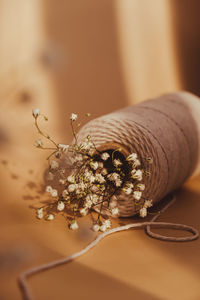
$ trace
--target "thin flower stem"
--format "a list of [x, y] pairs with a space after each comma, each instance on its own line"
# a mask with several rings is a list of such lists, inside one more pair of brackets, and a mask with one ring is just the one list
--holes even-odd
[[77, 138], [76, 133], [73, 126], [73, 122], [72, 119], [70, 123], [71, 123], [72, 132], [76, 142], [76, 146], [77, 144]]
[[49, 156], [45, 159], [49, 161], [50, 157], [54, 155], [57, 151], [57, 149], [49, 155]]
[[49, 135], [45, 133], [40, 129], [37, 121], [38, 117], [36, 117], [35, 120], [35, 125], [37, 129], [39, 134], [40, 134], [47, 139], [53, 143], [56, 147], [58, 150], [58, 146], [57, 143], [53, 141]]
[[[45, 150], [55, 150], [55, 148], [45, 147], [39, 147], [40, 149]], [[57, 149], [56, 147], [56, 151], [57, 153]]]

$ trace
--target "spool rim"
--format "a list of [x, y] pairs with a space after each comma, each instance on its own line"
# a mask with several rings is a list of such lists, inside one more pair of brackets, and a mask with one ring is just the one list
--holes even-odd
[[120, 153], [121, 152], [126, 158], [130, 153], [129, 150], [123, 145], [119, 143], [113, 142], [109, 142], [105, 143], [99, 146], [97, 149], [102, 152], [105, 151], [112, 150], [121, 149]]

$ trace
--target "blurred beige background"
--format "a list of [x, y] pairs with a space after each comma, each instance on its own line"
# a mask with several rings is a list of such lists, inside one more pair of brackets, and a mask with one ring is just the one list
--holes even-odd
[[[70, 142], [71, 134], [68, 119], [71, 112], [76, 112], [82, 115], [89, 111], [95, 117], [125, 106], [168, 92], [185, 89], [200, 96], [200, 58], [199, 54], [200, 46], [200, 0], [65, 0], [0, 0], [0, 173], [1, 207], [0, 228], [0, 299], [7, 300], [20, 299], [20, 294], [16, 284], [16, 276], [23, 270], [35, 265], [73, 253], [93, 239], [94, 235], [88, 229], [89, 220], [85, 220], [82, 233], [68, 232], [65, 220], [58, 218], [53, 222], [40, 222], [35, 219], [34, 212], [30, 207], [39, 201], [46, 199], [43, 183], [43, 174], [46, 154], [33, 147], [36, 136], [30, 109], [37, 106], [49, 117], [48, 130], [59, 142]], [[34, 291], [35, 299], [92, 299], [113, 298], [118, 299], [193, 300], [200, 300], [200, 288], [199, 241], [185, 244], [166, 243], [149, 239], [142, 231], [131, 231], [108, 238], [84, 257], [70, 264], [34, 277], [29, 281]], [[185, 185], [178, 195], [178, 202], [160, 218], [166, 221], [185, 223], [199, 228], [200, 191], [199, 178]]]

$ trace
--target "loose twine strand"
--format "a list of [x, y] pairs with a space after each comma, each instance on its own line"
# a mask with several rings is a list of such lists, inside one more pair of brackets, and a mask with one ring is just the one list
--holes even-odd
[[[112, 229], [97, 236], [95, 240], [93, 241], [82, 250], [71, 255], [67, 257], [62, 258], [49, 263], [34, 267], [20, 274], [18, 280], [18, 284], [21, 290], [23, 299], [26, 300], [32, 300], [34, 299], [28, 284], [27, 282], [27, 278], [33, 275], [53, 268], [67, 263], [81, 256], [97, 245], [103, 238], [114, 233], [127, 230], [131, 228], [145, 228], [147, 235], [153, 238], [163, 241], [182, 242], [186, 242], [196, 240], [199, 236], [198, 230], [190, 226], [165, 222], [155, 222], [156, 219], [174, 203], [177, 198], [172, 194], [172, 199], [166, 204], [159, 214], [155, 215], [151, 220], [147, 222], [137, 223], [133, 223], [122, 226], [117, 227]], [[181, 237], [164, 236], [159, 234], [157, 234], [151, 231], [151, 226], [156, 227], [163, 228], [167, 228], [181, 230], [189, 232], [193, 234], [191, 236]]]

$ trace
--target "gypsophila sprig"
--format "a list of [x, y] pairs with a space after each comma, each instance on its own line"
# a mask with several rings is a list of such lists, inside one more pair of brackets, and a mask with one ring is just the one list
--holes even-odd
[[[109, 149], [105, 151], [98, 151], [89, 134], [84, 141], [78, 142], [77, 131], [81, 123], [77, 123], [78, 115], [74, 113], [70, 115], [69, 119], [74, 139], [74, 142], [70, 145], [63, 143], [58, 143], [48, 134], [43, 131], [39, 125], [39, 118], [43, 118], [47, 122], [47, 117], [40, 113], [40, 109], [37, 108], [32, 110], [36, 129], [43, 140], [39, 138], [35, 142], [35, 146], [43, 150], [51, 151], [47, 158], [49, 165], [47, 180], [53, 182], [45, 187], [50, 198], [49, 203], [37, 209], [36, 214], [37, 218], [52, 221], [58, 213], [66, 217], [69, 222], [69, 228], [76, 231], [79, 227], [78, 218], [85, 216], [96, 211], [97, 215], [92, 227], [95, 232], [99, 231], [104, 232], [113, 226], [108, 216], [115, 218], [120, 215], [120, 206], [112, 201], [112, 197], [121, 194], [132, 199], [139, 215], [143, 218], [147, 216], [148, 210], [153, 204], [151, 199], [146, 199], [142, 196], [145, 190], [144, 177], [151, 174], [145, 168], [143, 161], [147, 163], [152, 163], [152, 159], [149, 157], [142, 160], [136, 152], [130, 153], [126, 158], [121, 149]], [[57, 176], [59, 188], [54, 186], [54, 180]], [[44, 140], [48, 141], [51, 145], [46, 147]], [[86, 117], [91, 116], [87, 112]], [[63, 158], [65, 162], [63, 167]]]

